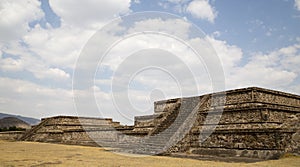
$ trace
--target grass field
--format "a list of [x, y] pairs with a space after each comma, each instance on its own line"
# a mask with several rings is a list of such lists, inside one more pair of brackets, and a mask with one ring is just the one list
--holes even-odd
[[72, 166], [84, 166], [119, 167], [124, 166], [143, 167], [147, 166], [152, 167], [156, 166], [179, 167], [186, 167], [205, 166], [209, 167], [218, 166], [230, 167], [251, 166], [278, 166], [282, 167], [287, 166], [300, 166], [300, 157], [288, 157], [276, 160], [252, 163], [234, 163], [220, 162], [196, 160], [190, 159], [166, 157], [167, 156], [152, 156], [138, 157], [131, 155], [122, 155], [106, 151], [102, 148], [92, 147], [76, 146], [56, 144], [29, 142], [16, 142], [0, 141], [0, 166]]

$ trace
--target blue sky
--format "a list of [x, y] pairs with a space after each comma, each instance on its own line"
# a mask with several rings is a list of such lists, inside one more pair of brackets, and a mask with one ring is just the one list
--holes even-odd
[[[232, 89], [250, 86], [258, 86], [300, 94], [300, 71], [297, 67], [300, 63], [300, 0], [262, 0], [258, 1], [242, 0], [152, 0], [121, 0], [99, 1], [90, 0], [84, 1], [60, 0], [23, 1], [13, 0], [2, 0], [0, 4], [0, 98], [0, 112], [34, 117], [38, 118], [57, 115], [76, 115], [99, 116], [95, 112], [79, 113], [75, 110], [73, 98], [75, 93], [85, 96], [89, 88], [76, 90], [72, 89], [72, 77], [80, 59], [80, 53], [94, 34], [105, 25], [110, 27], [116, 32], [123, 32], [122, 24], [116, 25], [110, 25], [112, 20], [122, 16], [129, 16], [137, 12], [151, 11], [166, 12], [179, 16], [177, 20], [173, 18], [165, 20], [158, 18], [146, 18], [130, 27], [127, 33], [136, 30], [157, 27], [157, 32], [167, 29], [171, 35], [179, 37], [183, 35], [183, 40], [191, 42], [197, 38], [184, 38], [187, 34], [191, 25], [199, 27], [205, 34], [205, 39], [214, 49], [221, 62], [226, 83], [224, 89]], [[180, 80], [185, 78], [180, 74], [181, 68], [175, 69], [177, 59], [170, 61], [161, 56], [160, 61], [174, 63], [174, 71], [178, 70], [178, 78], [156, 69], [141, 71], [131, 78], [129, 85], [120, 85], [128, 90], [127, 95], [132, 106], [123, 110], [129, 110], [123, 113], [115, 108], [127, 106], [122, 102], [116, 107], [111, 87], [114, 80], [122, 82], [123, 76], [118, 71], [124, 64], [133, 68], [137, 64], [147, 65], [150, 61], [154, 67], [157, 60], [145, 58], [128, 61], [130, 57], [122, 56], [136, 53], [140, 50], [151, 48], [165, 49], [177, 55], [187, 55], [180, 58], [190, 63], [191, 69], [196, 68], [197, 64], [193, 64], [192, 53], [173, 39], [151, 34], [142, 36], [135, 36], [125, 39], [113, 48], [96, 73], [95, 84], [93, 88], [98, 107], [103, 111], [100, 116], [112, 117], [124, 123], [131, 123], [134, 115], [151, 114], [153, 109], [153, 101], [173, 97], [179, 97], [183, 95], [195, 95], [212, 91], [208, 74], [200, 74], [195, 77], [196, 82], [201, 81], [197, 86], [197, 91], [187, 94], [180, 92], [186, 88], [177, 88], [176, 79]], [[204, 66], [200, 63], [197, 70], [205, 71]], [[107, 36], [107, 40], [119, 37], [115, 35]], [[85, 106], [89, 111], [89, 105], [87, 101]], [[128, 72], [132, 68], [124, 68]], [[129, 114], [131, 109], [136, 111]]]
[[[281, 1], [277, 0], [270, 1], [266, 0], [258, 1], [242, 1], [238, 0], [220, 1], [210, 1], [210, 3], [218, 13], [213, 24], [205, 20], [196, 18], [185, 12], [178, 12], [173, 8], [169, 8], [165, 9], [159, 5], [160, 1], [141, 1], [141, 3], [133, 5], [133, 11], [149, 11], [147, 10], [161, 11], [173, 13], [187, 18], [201, 28], [205, 33], [210, 34], [216, 31], [220, 32], [222, 34], [217, 39], [225, 40], [230, 44], [237, 45], [247, 52], [270, 51], [295, 43], [297, 38], [300, 34], [299, 28], [300, 24], [299, 19], [300, 16], [299, 11], [295, 6], [294, 0]], [[166, 3], [173, 7], [175, 5], [171, 3]]]

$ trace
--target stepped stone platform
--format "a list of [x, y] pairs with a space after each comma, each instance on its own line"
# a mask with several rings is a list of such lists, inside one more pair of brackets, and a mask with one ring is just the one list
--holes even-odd
[[154, 103], [154, 115], [139, 116], [135, 117], [134, 126], [125, 126], [111, 119], [63, 116], [59, 116], [42, 119], [40, 124], [25, 132], [19, 140], [97, 146], [109, 147], [118, 152], [155, 155], [166, 155], [204, 159], [235, 160], [246, 161], [251, 160], [256, 161], [256, 160], [279, 159], [284, 153], [300, 154], [300, 96], [292, 94], [277, 91], [254, 87], [239, 89], [203, 95], [196, 97], [188, 97], [158, 101]]

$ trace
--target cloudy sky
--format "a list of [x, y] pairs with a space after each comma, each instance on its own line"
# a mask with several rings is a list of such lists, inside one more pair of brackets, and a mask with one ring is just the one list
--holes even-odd
[[[57, 115], [73, 115], [100, 116], [93, 109], [89, 109], [90, 99], [83, 102], [86, 106], [86, 113], [76, 111], [73, 98], [74, 94], [85, 96], [87, 89], [92, 89], [98, 106], [102, 116], [111, 117], [124, 123], [131, 123], [134, 115], [152, 114], [153, 101], [166, 98], [195, 95], [212, 91], [211, 77], [203, 63], [194, 61], [195, 56], [188, 47], [177, 41], [176, 38], [194, 44], [204, 46], [203, 39], [210, 44], [218, 57], [223, 71], [222, 75], [225, 79], [225, 89], [232, 89], [251, 86], [257, 86], [300, 94], [300, 22], [300, 0], [267, 0], [253, 1], [231, 0], [131, 0], [87, 0], [83, 1], [65, 0], [0, 0], [0, 112], [21, 115], [38, 118]], [[115, 33], [107, 33], [104, 39], [108, 41], [119, 38], [126, 28], [126, 35], [136, 32], [156, 29], [156, 33], [149, 34], [128, 36], [113, 46], [103, 61], [94, 71], [94, 85], [90, 88], [84, 87], [74, 87], [73, 72], [84, 59], [83, 50], [97, 31], [107, 26]], [[135, 12], [154, 11], [171, 13], [176, 16], [165, 19], [158, 16], [150, 18], [146, 17], [130, 25], [120, 21], [111, 22], [122, 16], [130, 16]], [[190, 32], [190, 26], [195, 26], [201, 29], [204, 34], [201, 38]], [[128, 103], [119, 98], [124, 92], [132, 107], [128, 107]], [[186, 74], [185, 68], [196, 70], [192, 77]], [[130, 71], [129, 82], [123, 82], [124, 76]], [[169, 32], [166, 36], [158, 32]], [[197, 89], [191, 89], [195, 84]], [[146, 51], [151, 48], [151, 52]]]

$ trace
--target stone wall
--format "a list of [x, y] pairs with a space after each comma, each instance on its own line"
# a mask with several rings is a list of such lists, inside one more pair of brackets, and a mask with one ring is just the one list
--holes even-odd
[[17, 140], [22, 137], [25, 132], [23, 131], [10, 131], [8, 132], [0, 132], [0, 140], [8, 140], [13, 141]]

